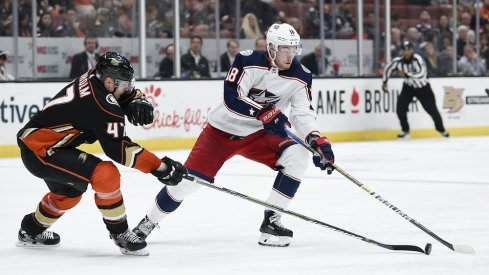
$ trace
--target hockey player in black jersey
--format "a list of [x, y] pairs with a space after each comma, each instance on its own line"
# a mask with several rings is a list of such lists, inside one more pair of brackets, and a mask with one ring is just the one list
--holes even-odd
[[398, 117], [401, 125], [402, 131], [398, 134], [398, 138], [409, 138], [410, 127], [407, 118], [407, 114], [409, 105], [415, 96], [420, 101], [423, 107], [433, 119], [437, 131], [444, 137], [449, 137], [449, 133], [444, 128], [442, 119], [436, 106], [435, 97], [428, 80], [428, 73], [424, 58], [414, 52], [413, 45], [408, 41], [404, 41], [401, 46], [403, 56], [394, 58], [391, 63], [387, 64], [384, 69], [382, 90], [388, 92], [387, 82], [389, 77], [392, 72], [397, 71], [400, 76], [405, 78], [402, 89], [398, 99], [396, 108]]
[[58, 246], [60, 242], [59, 234], [46, 230], [68, 210], [74, 207], [81, 199], [89, 184], [95, 192], [95, 202], [102, 215], [111, 238], [124, 254], [135, 255], [149, 255], [145, 250], [146, 242], [128, 229], [125, 207], [120, 187], [120, 173], [114, 164], [77, 149], [80, 144], [99, 142], [106, 155], [118, 163], [152, 174], [165, 184], [172, 185], [178, 184], [187, 172], [183, 165], [167, 157], [161, 159], [132, 141], [125, 134], [125, 116], [135, 125], [144, 125], [153, 121], [152, 107], [140, 91], [134, 88], [133, 68], [129, 61], [118, 53], [110, 52], [101, 56], [94, 70], [89, 71], [72, 81], [44, 106], [18, 133], [17, 137], [23, 163], [32, 174], [44, 180], [50, 191], [42, 198], [35, 211], [24, 216], [18, 235], [18, 246]]

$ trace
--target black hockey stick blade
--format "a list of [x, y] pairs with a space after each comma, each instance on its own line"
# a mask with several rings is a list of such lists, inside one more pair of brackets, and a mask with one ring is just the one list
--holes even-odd
[[427, 243], [424, 250], [421, 248], [417, 246], [409, 245], [390, 245], [378, 243], [379, 246], [392, 250], [411, 251], [425, 253], [423, 254], [430, 255], [432, 248], [432, 247], [431, 243]]

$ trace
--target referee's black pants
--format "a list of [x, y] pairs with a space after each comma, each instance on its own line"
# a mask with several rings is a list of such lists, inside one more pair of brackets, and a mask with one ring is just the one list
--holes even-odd
[[408, 108], [414, 97], [418, 99], [423, 107], [426, 111], [432, 118], [435, 124], [435, 129], [440, 132], [446, 131], [445, 130], [442, 119], [437, 109], [436, 104], [435, 97], [430, 85], [429, 84], [421, 88], [415, 88], [410, 86], [404, 83], [397, 103], [397, 113], [401, 126], [403, 132], [409, 132], [410, 129], [407, 117]]

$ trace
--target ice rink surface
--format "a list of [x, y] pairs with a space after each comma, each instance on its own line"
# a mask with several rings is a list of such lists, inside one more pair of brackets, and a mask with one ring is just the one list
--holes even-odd
[[[290, 208], [295, 211], [386, 244], [409, 244], [423, 247], [428, 241], [434, 245], [430, 256], [418, 253], [390, 251], [290, 216], [284, 216], [282, 222], [294, 231], [294, 240], [289, 248], [260, 247], [257, 243], [263, 208], [245, 200], [205, 187], [189, 197], [176, 212], [163, 221], [148, 239], [149, 257], [134, 257], [122, 255], [109, 237], [93, 199], [93, 190], [87, 191], [79, 205], [64, 215], [51, 229], [61, 235], [61, 247], [47, 249], [19, 248], [14, 245], [22, 216], [33, 211], [47, 189], [44, 183], [30, 174], [23, 166], [20, 159], [0, 159], [1, 188], [0, 193], [0, 274], [47, 274], [51, 275], [140, 274], [489, 274], [489, 137], [469, 137], [471, 138], [430, 139], [401, 141], [334, 143], [337, 164], [380, 195], [444, 239], [453, 244], [470, 244], [476, 250], [476, 255], [455, 253], [386, 207], [338, 173], [329, 176], [311, 165]], [[236, 156], [226, 164], [217, 176], [216, 184], [262, 199], [267, 199], [276, 173], [264, 166]], [[122, 188], [130, 226], [134, 227], [144, 215], [154, 197], [162, 186], [153, 176], [119, 166], [122, 174]], [[160, 156], [166, 155], [183, 162], [188, 154], [187, 150], [159, 152]]]

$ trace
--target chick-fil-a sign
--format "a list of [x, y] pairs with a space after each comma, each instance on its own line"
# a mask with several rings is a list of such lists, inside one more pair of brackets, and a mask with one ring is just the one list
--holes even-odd
[[149, 129], [170, 128], [182, 128], [188, 133], [193, 127], [197, 127], [201, 129], [206, 125], [208, 118], [209, 107], [206, 111], [199, 108], [195, 109], [190, 108], [186, 108], [183, 112], [183, 114], [179, 114], [177, 110], [174, 109], [168, 112], [163, 110], [155, 109], [154, 114], [154, 118], [153, 123], [143, 126], [143, 128], [149, 130]]

